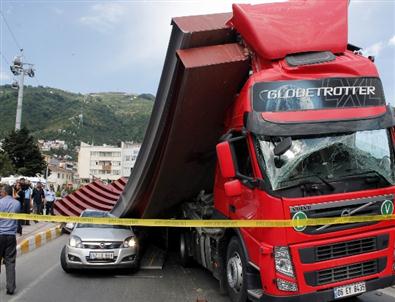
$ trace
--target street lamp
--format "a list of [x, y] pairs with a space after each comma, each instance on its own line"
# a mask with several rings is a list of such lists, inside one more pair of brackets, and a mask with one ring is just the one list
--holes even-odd
[[24, 76], [26, 75], [32, 78], [35, 74], [33, 67], [33, 64], [29, 63], [24, 63], [22, 59], [23, 59], [22, 50], [21, 51], [21, 55], [15, 57], [11, 66], [10, 65], [10, 69], [14, 76], [19, 76], [19, 84], [16, 80], [12, 83], [11, 87], [18, 90], [18, 95], [17, 108], [16, 115], [15, 130], [20, 130], [21, 126], [22, 112], [23, 92], [24, 84]]

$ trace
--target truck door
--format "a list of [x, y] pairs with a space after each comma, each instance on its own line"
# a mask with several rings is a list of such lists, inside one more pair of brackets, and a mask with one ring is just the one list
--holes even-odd
[[[256, 215], [258, 206], [259, 206], [256, 196], [256, 190], [254, 185], [252, 185], [251, 180], [255, 178], [252, 166], [251, 157], [251, 153], [249, 149], [248, 138], [240, 135], [240, 139], [232, 139], [232, 144], [233, 152], [236, 158], [235, 158], [237, 174], [237, 178], [242, 182], [242, 192], [239, 196], [229, 197], [229, 214], [232, 219], [254, 219]], [[237, 138], [237, 134], [233, 137]]]

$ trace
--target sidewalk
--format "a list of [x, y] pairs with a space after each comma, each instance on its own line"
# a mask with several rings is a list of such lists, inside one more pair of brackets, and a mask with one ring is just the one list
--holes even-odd
[[17, 234], [17, 256], [24, 254], [31, 251], [58, 237], [61, 235], [61, 230], [58, 223], [42, 222], [36, 222], [31, 221], [29, 225], [22, 225], [22, 235]]

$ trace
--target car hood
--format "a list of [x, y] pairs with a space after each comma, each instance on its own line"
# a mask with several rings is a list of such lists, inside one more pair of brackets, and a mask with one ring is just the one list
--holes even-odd
[[82, 241], [124, 241], [127, 237], [134, 236], [133, 230], [124, 229], [106, 228], [75, 228], [71, 234], [80, 237]]

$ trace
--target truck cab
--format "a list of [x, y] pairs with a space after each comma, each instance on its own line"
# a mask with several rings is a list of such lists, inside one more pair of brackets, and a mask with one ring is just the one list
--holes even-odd
[[[292, 46], [282, 58], [263, 47], [273, 38], [276, 45], [276, 37], [257, 38], [260, 24], [254, 16], [260, 12], [250, 6], [235, 6], [231, 23], [248, 38], [244, 41], [253, 54], [251, 74], [227, 115], [226, 131], [217, 147], [219, 164], [215, 183], [214, 200], [215, 208], [224, 219], [272, 220], [345, 217], [349, 216], [392, 215], [394, 208], [395, 179], [394, 168], [394, 111], [386, 103], [381, 82], [372, 58], [363, 57], [357, 47], [345, 44], [343, 52], [338, 50], [338, 40], [321, 51], [298, 52]], [[238, 248], [228, 249], [224, 263], [227, 289], [233, 301], [245, 301], [242, 292], [246, 290], [251, 299], [259, 301], [328, 301], [360, 294], [373, 289], [389, 286], [394, 283], [394, 223], [388, 220], [384, 221], [306, 226], [301, 225], [290, 228], [244, 228], [232, 235]], [[252, 289], [244, 275], [258, 273], [260, 286], [257, 290]], [[266, 14], [272, 10], [265, 8]]]
[[[372, 62], [358, 53], [348, 50], [342, 54], [332, 55], [330, 61], [323, 62], [324, 53], [293, 55], [292, 60], [302, 59], [303, 65], [290, 66], [288, 57], [252, 75], [240, 94], [228, 117], [228, 130], [221, 143], [217, 147], [219, 162], [214, 194], [215, 208], [227, 219], [249, 219], [260, 220], [321, 218], [374, 215], [392, 215], [394, 208], [394, 147], [393, 110], [386, 106], [381, 82]], [[304, 301], [326, 301], [364, 292], [370, 289], [392, 285], [394, 281], [394, 229], [392, 221], [348, 223], [284, 228], [242, 228], [237, 236], [243, 255], [235, 253], [224, 262], [231, 285], [228, 291], [238, 293], [242, 291], [243, 283], [238, 271], [243, 271], [242, 261], [236, 261], [243, 256], [252, 268], [258, 270], [262, 285], [259, 291], [250, 291], [251, 296], [276, 299], [297, 296]], [[347, 74], [331, 73], [326, 70], [341, 70], [345, 59], [348, 63], [366, 67]], [[292, 72], [293, 80], [288, 76]]]

